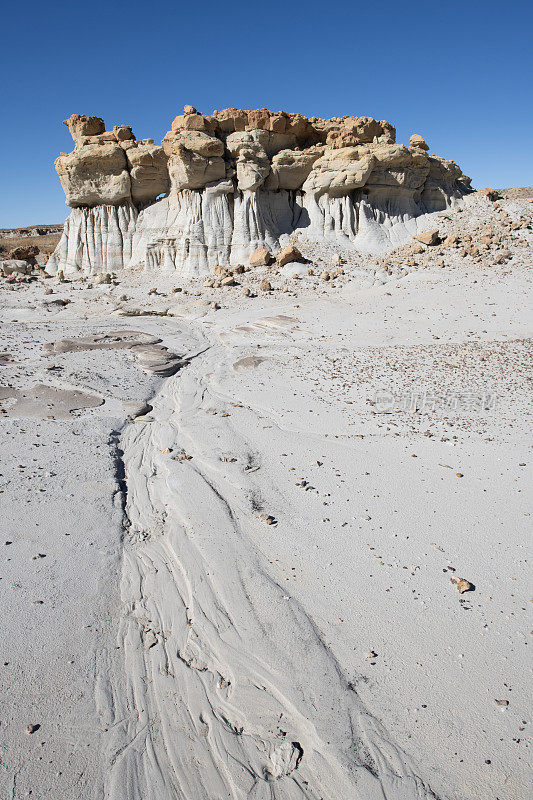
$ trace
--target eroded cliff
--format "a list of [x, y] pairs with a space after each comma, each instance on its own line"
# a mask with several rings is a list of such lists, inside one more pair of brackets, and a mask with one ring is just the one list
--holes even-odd
[[96, 272], [142, 266], [148, 269], [169, 269], [192, 275], [209, 273], [214, 265], [246, 262], [259, 246], [276, 253], [296, 230], [301, 238], [334, 240], [364, 252], [380, 252], [407, 241], [417, 229], [416, 219], [424, 214], [445, 209], [469, 191], [470, 180], [454, 162], [430, 154], [423, 137], [414, 133], [408, 146], [396, 144], [394, 125], [365, 116], [322, 119], [261, 109], [249, 111], [231, 108], [205, 115], [186, 105], [158, 147], [151, 139], [136, 140], [130, 126], [120, 125], [107, 132], [101, 118], [74, 115], [65, 121], [75, 142], [74, 151], [61, 155], [54, 163], [71, 209], [62, 238], [49, 264], [48, 270]]

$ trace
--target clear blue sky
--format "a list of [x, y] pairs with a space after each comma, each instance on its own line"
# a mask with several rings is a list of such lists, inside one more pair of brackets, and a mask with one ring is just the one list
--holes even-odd
[[72, 150], [72, 141], [61, 121], [74, 112], [102, 116], [107, 125], [131, 123], [138, 138], [151, 137], [158, 142], [186, 102], [207, 113], [228, 106], [247, 108], [263, 107], [325, 117], [353, 114], [388, 119], [396, 125], [398, 141], [407, 143], [411, 132], [424, 134], [434, 153], [456, 160], [479, 188], [489, 185], [499, 188], [533, 184], [531, 35], [533, 27], [532, 2], [453, 1], [443, 2], [303, 2], [205, 1], [184, 3], [129, 0], [125, 2], [28, 2], [5, 3], [2, 19], [0, 103], [4, 115], [0, 129], [0, 228], [62, 221], [69, 211], [52, 163], [59, 152]]

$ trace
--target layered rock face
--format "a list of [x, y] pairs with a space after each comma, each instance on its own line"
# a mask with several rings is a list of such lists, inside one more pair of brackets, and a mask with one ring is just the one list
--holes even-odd
[[166, 154], [161, 146], [156, 146], [152, 139], [136, 140], [130, 126], [120, 125], [107, 132], [102, 118], [73, 115], [63, 122], [69, 129], [76, 145], [72, 153], [62, 153], [54, 162], [68, 203], [73, 210], [65, 223], [62, 237], [48, 264], [48, 271], [60, 269], [67, 273], [79, 271], [98, 272], [104, 267], [110, 270], [121, 269], [129, 264], [132, 250], [132, 242], [139, 210], [155, 201], [158, 196], [167, 194], [170, 186]]
[[416, 230], [416, 219], [423, 214], [445, 208], [467, 193], [470, 181], [454, 162], [428, 154], [428, 145], [419, 134], [412, 135], [409, 147], [395, 143], [395, 128], [389, 122], [354, 116], [325, 120], [263, 109], [248, 111], [231, 108], [205, 115], [186, 105], [182, 114], [175, 118], [160, 147], [147, 139], [137, 142], [130, 126], [120, 125], [107, 132], [101, 118], [74, 115], [65, 121], [76, 144], [72, 153], [62, 155], [54, 162], [72, 212], [65, 225], [64, 235], [49, 265], [49, 270], [99, 272], [143, 265], [146, 269], [170, 269], [193, 275], [208, 273], [215, 264], [233, 264], [246, 260], [261, 246], [276, 254], [295, 230], [301, 238], [338, 240], [338, 245], [375, 253], [405, 242]]

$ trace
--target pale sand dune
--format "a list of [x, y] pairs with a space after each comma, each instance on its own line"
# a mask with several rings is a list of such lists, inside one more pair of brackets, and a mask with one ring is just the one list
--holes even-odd
[[[3, 614], [0, 796], [116, 800], [353, 798], [359, 800], [442, 797], [451, 800], [524, 800], [527, 796], [527, 583], [526, 542], [531, 468], [527, 445], [528, 302], [531, 270], [512, 266], [485, 272], [468, 268], [419, 272], [364, 290], [349, 284], [331, 296], [296, 288], [298, 296], [265, 295], [252, 301], [237, 294], [218, 312], [200, 304], [195, 296], [171, 297], [165, 284], [147, 301], [143, 281], [80, 291], [75, 284], [49, 284], [70, 304], [48, 311], [42, 283], [0, 294], [6, 318], [0, 348], [12, 357], [0, 366], [3, 387], [14, 395], [40, 384], [62, 397], [75, 392], [105, 400], [99, 407], [73, 409], [57, 420], [14, 414], [8, 398], [0, 421], [3, 552], [0, 592]], [[125, 332], [115, 292], [126, 292], [138, 306], [173, 307], [175, 316], [132, 318]], [[466, 578], [476, 589], [459, 595], [452, 577]], [[129, 409], [150, 400], [146, 414], [128, 422]]]

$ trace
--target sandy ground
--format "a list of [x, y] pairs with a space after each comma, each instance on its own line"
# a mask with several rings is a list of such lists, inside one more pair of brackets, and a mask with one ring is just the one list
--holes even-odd
[[[11, 798], [143, 800], [249, 798], [448, 798], [452, 800], [526, 800], [530, 734], [527, 547], [531, 501], [530, 408], [531, 250], [517, 243], [515, 257], [499, 265], [453, 258], [443, 266], [436, 261], [377, 280], [343, 278], [317, 287], [313, 277], [287, 281], [288, 290], [244, 298], [236, 287], [214, 291], [168, 277], [133, 275], [100, 287], [43, 278], [31, 283], [4, 284], [0, 291], [3, 320], [1, 338], [0, 497], [2, 513], [0, 600], [3, 613], [0, 732], [0, 797]], [[124, 345], [125, 330], [161, 338], [167, 355]], [[64, 339], [91, 341], [102, 332], [114, 335], [116, 343], [83, 350], [50, 345]], [[488, 223], [493, 211], [487, 200], [465, 212], [464, 229]], [[162, 379], [156, 366], [178, 355], [180, 370]], [[467, 579], [474, 587], [461, 595], [451, 578]], [[123, 316], [134, 309], [148, 309], [165, 315]]]

